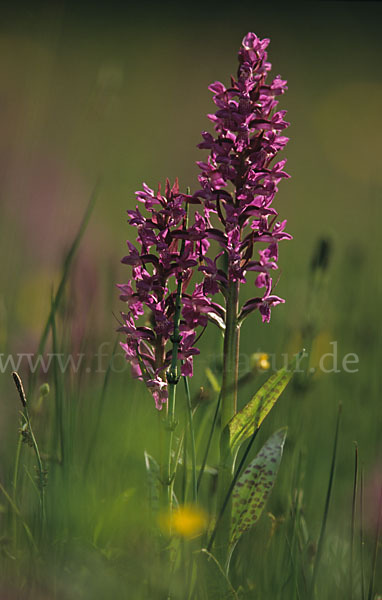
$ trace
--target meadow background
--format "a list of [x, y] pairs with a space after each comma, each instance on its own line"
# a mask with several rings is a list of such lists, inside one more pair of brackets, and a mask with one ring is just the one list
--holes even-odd
[[[19, 424], [19, 403], [5, 356], [36, 352], [62, 272], [64, 261], [96, 185], [97, 191], [94, 211], [73, 262], [57, 314], [55, 348], [50, 337], [46, 350], [85, 355], [78, 372], [61, 373], [56, 364], [38, 377], [30, 403], [34, 403], [33, 423], [48, 465], [47, 504], [49, 529], [43, 545], [44, 558], [33, 558], [19, 526], [17, 548], [9, 538], [10, 508], [5, 496], [0, 497], [1, 598], [147, 598], [147, 585], [152, 585], [151, 598], [163, 598], [161, 568], [156, 559], [148, 523], [143, 451], [159, 452], [158, 415], [143, 385], [132, 381], [121, 351], [112, 360], [106, 392], [102, 393], [121, 306], [114, 284], [127, 281], [128, 268], [120, 264], [127, 238], [133, 236], [124, 212], [135, 205], [134, 193], [143, 180], [152, 187], [179, 176], [181, 188], [197, 189], [197, 161], [205, 155], [196, 147], [213, 106], [207, 86], [216, 79], [226, 82], [236, 68], [236, 52], [247, 30], [272, 39], [268, 54], [275, 73], [289, 80], [289, 89], [279, 106], [288, 110], [290, 141], [285, 152], [292, 179], [281, 183], [276, 206], [295, 240], [281, 245], [281, 275], [276, 292], [288, 301], [274, 310], [270, 325], [262, 325], [257, 314], [245, 321], [241, 348], [243, 365], [252, 352], [265, 352], [279, 356], [300, 350], [305, 338], [314, 337], [312, 365], [337, 342], [339, 363], [348, 352], [358, 355], [357, 372], [317, 373], [308, 384], [297, 379], [287, 390], [262, 431], [256, 447], [277, 427], [288, 424], [289, 434], [280, 474], [268, 507], [274, 518], [264, 515], [258, 526], [242, 540], [246, 549], [236, 567], [257, 598], [304, 598], [304, 584], [287, 555], [290, 514], [297, 493], [301, 505], [303, 550], [295, 555], [308, 572], [310, 554], [314, 555], [323, 516], [338, 405], [343, 403], [336, 471], [320, 573], [320, 598], [348, 598], [350, 538], [354, 468], [354, 440], [357, 444], [364, 477], [364, 577], [369, 582], [382, 476], [381, 409], [381, 207], [382, 169], [380, 155], [382, 88], [380, 27], [382, 8], [379, 2], [341, 2], [201, 4], [123, 4], [39, 2], [3, 6], [0, 27], [0, 345], [3, 364], [0, 380], [0, 483], [11, 493]], [[26, 446], [22, 452], [18, 501], [21, 512], [33, 531], [38, 499], [33, 484], [33, 457]], [[210, 325], [192, 383], [193, 393], [206, 383], [205, 368], [212, 364], [217, 374], [216, 351], [219, 335]], [[320, 239], [328, 240], [331, 250], [327, 269], [317, 285], [311, 270], [312, 257]], [[362, 598], [358, 519], [355, 540], [354, 598]], [[263, 379], [244, 386], [239, 395], [244, 404]], [[49, 382], [50, 394], [38, 403], [38, 385]], [[29, 370], [25, 360], [18, 369], [27, 388]], [[376, 591], [382, 592], [380, 561], [376, 576]], [[207, 394], [205, 414], [211, 414], [213, 401]], [[200, 440], [207, 434], [200, 418]], [[278, 525], [270, 539], [271, 523]]]

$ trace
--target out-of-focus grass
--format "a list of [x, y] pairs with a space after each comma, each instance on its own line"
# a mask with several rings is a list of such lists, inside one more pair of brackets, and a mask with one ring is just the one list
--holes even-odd
[[[104, 372], [114, 344], [116, 322], [112, 312], [121, 309], [112, 285], [128, 276], [118, 263], [128, 231], [124, 215], [143, 179], [153, 186], [168, 175], [196, 189], [199, 132], [209, 126], [204, 114], [212, 109], [207, 84], [216, 79], [226, 80], [235, 66], [235, 53], [243, 34], [249, 29], [271, 37], [270, 56], [276, 72], [289, 79], [289, 93], [281, 100], [292, 123], [287, 154], [292, 180], [280, 186], [278, 206], [296, 240], [281, 247], [281, 277], [277, 290], [288, 302], [274, 310], [270, 326], [262, 326], [254, 315], [242, 331], [243, 365], [251, 353], [259, 350], [277, 354], [300, 350], [309, 299], [309, 263], [317, 238], [330, 235], [334, 248], [326, 280], [318, 295], [316, 356], [328, 351], [329, 341], [337, 341], [340, 361], [348, 352], [359, 355], [359, 372], [316, 374], [307, 390], [292, 384], [262, 430], [251, 455], [275, 428], [288, 423], [288, 440], [279, 477], [268, 507], [271, 517], [264, 515], [257, 527], [243, 538], [233, 558], [234, 585], [244, 582], [254, 598], [305, 598], [323, 516], [338, 403], [343, 405], [335, 478], [318, 579], [318, 598], [348, 598], [353, 474], [353, 441], [357, 439], [364, 476], [365, 590], [369, 581], [380, 482], [382, 478], [380, 387], [380, 316], [381, 276], [379, 140], [381, 83], [378, 26], [381, 10], [377, 3], [330, 3], [280, 9], [243, 6], [233, 25], [224, 6], [216, 16], [168, 12], [168, 7], [106, 13], [98, 7], [87, 13], [69, 6], [64, 10], [39, 6], [20, 15], [5, 14], [0, 31], [0, 197], [0, 353], [35, 352], [50, 305], [51, 287], [59, 281], [62, 260], [67, 251], [96, 178], [103, 177], [95, 214], [78, 253], [56, 321], [58, 351], [87, 354], [82, 370], [55, 377], [52, 368], [38, 382], [49, 381], [52, 391], [31, 419], [48, 468], [47, 524], [41, 557], [30, 560], [28, 542], [20, 524], [16, 549], [7, 535], [10, 506], [4, 495], [0, 501], [1, 592], [4, 596], [19, 587], [27, 598], [148, 598], [163, 598], [168, 585], [145, 503], [146, 485], [143, 452], [161, 456], [159, 417], [145, 388], [131, 380], [121, 353], [115, 359], [103, 400]], [[0, 380], [1, 407], [0, 480], [12, 497], [11, 481], [18, 434], [18, 402], [8, 367]], [[34, 456], [23, 446], [17, 506], [35, 536], [38, 529], [38, 495], [34, 487]], [[211, 327], [202, 340], [202, 351], [191, 386], [194, 394], [205, 381], [204, 368], [213, 364], [220, 335]], [[194, 416], [201, 450], [208, 437], [207, 417], [213, 419], [213, 400]], [[355, 537], [354, 598], [361, 598], [359, 520]], [[57, 398], [62, 400], [63, 435], [54, 425]], [[241, 389], [240, 402], [245, 403], [263, 378]], [[213, 479], [207, 473], [202, 484], [202, 498], [209, 498]], [[175, 597], [184, 598], [181, 574], [173, 583]], [[381, 574], [377, 569], [375, 590], [382, 591]], [[182, 392], [177, 406], [187, 408]], [[63, 443], [66, 460], [61, 465]], [[30, 405], [37, 402], [37, 388]]]

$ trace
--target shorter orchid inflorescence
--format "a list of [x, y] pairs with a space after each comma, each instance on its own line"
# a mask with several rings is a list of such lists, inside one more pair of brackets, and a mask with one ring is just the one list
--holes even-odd
[[[250, 32], [243, 40], [239, 53], [238, 73], [228, 88], [218, 81], [210, 86], [218, 110], [208, 118], [214, 123], [215, 135], [203, 131], [203, 141], [198, 148], [210, 150], [207, 162], [197, 162], [202, 172], [199, 176], [200, 189], [192, 195], [180, 193], [177, 181], [172, 188], [167, 180], [164, 195], [159, 188], [157, 194], [146, 185], [136, 196], [144, 204], [149, 216], [144, 216], [138, 208], [128, 211], [130, 225], [137, 228], [139, 249], [128, 240], [129, 253], [121, 262], [132, 266], [132, 282], [118, 286], [127, 308], [120, 331], [126, 334], [126, 341], [121, 344], [133, 368], [134, 375], [144, 380], [151, 391], [158, 409], [168, 400], [168, 370], [171, 364], [173, 343], [177, 344], [177, 357], [181, 362], [181, 374], [187, 376], [193, 374], [193, 356], [200, 352], [195, 345], [199, 331], [206, 327], [208, 319], [214, 320], [224, 331], [230, 283], [241, 284], [246, 282], [248, 272], [256, 272], [255, 286], [264, 291], [247, 301], [236, 315], [238, 324], [254, 310], [259, 309], [263, 321], [270, 322], [271, 307], [285, 301], [273, 293], [272, 271], [277, 270], [278, 242], [292, 237], [284, 231], [286, 221], [277, 221], [278, 213], [272, 205], [280, 179], [290, 176], [284, 171], [285, 159], [272, 164], [275, 157], [289, 140], [280, 133], [289, 125], [284, 119], [285, 111], [276, 111], [277, 97], [286, 91], [286, 82], [278, 76], [270, 83], [265, 80], [271, 68], [266, 51], [269, 39], [262, 40]], [[202, 210], [188, 211], [188, 206], [197, 204]], [[216, 294], [222, 294], [221, 304], [213, 301]], [[177, 297], [180, 304], [178, 317], [176, 307]]]
[[[128, 240], [129, 254], [123, 258], [122, 262], [132, 267], [132, 282], [119, 285], [122, 300], [127, 303], [127, 312], [122, 314], [124, 323], [119, 330], [126, 334], [126, 342], [121, 344], [132, 367], [134, 376], [144, 380], [154, 398], [156, 407], [160, 410], [168, 397], [168, 370], [171, 363], [172, 343], [177, 342], [182, 375], [189, 376], [193, 375], [193, 356], [200, 352], [195, 346], [198, 328], [204, 328], [207, 324], [208, 313], [215, 312], [219, 317], [219, 309], [203, 292], [203, 283], [194, 283], [191, 293], [189, 289], [193, 271], [203, 258], [209, 246], [203, 227], [197, 228], [196, 223], [203, 218], [195, 214], [195, 224], [187, 235], [187, 205], [192, 197], [180, 193], [177, 180], [172, 188], [167, 180], [164, 196], [159, 188], [157, 193], [144, 184], [144, 190], [136, 193], [138, 200], [144, 203], [148, 216], [144, 216], [138, 208], [128, 211], [130, 225], [138, 229], [137, 241], [140, 249]], [[177, 333], [174, 329], [174, 318], [176, 311], [177, 288], [181, 281], [181, 311]]]

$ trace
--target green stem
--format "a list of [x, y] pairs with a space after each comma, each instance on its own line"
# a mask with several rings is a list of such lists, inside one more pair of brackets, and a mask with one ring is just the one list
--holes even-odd
[[220, 447], [220, 456], [217, 497], [217, 513], [220, 518], [216, 533], [215, 549], [217, 557], [221, 564], [225, 564], [228, 548], [231, 523], [231, 499], [229, 493], [233, 476], [234, 458], [231, 451], [229, 441], [229, 433], [227, 425], [236, 413], [237, 407], [239, 336], [238, 314], [239, 288], [239, 282], [230, 282], [227, 297], [226, 328], [224, 337], [223, 376], [221, 399], [221, 424]]
[[[166, 428], [168, 433], [167, 440], [167, 455], [165, 469], [166, 467], [165, 475], [165, 479], [164, 483], [166, 487], [167, 493], [167, 503], [171, 512], [172, 508], [173, 481], [172, 464], [172, 449], [173, 439], [174, 435], [175, 423], [170, 415], [174, 412], [169, 410], [167, 419]], [[170, 402], [175, 407], [175, 385], [169, 383], [169, 406]]]
[[[14, 504], [17, 505], [17, 489], [19, 468], [20, 460], [22, 445], [22, 436], [19, 434], [16, 452], [15, 463], [13, 475], [12, 490], [12, 499]], [[17, 516], [15, 511], [13, 511], [12, 514], [13, 548], [16, 549], [17, 545]]]
[[349, 600], [353, 600], [353, 575], [354, 553], [354, 537], [356, 522], [356, 503], [358, 484], [358, 446], [355, 441], [355, 452], [354, 473], [353, 490], [352, 507], [351, 524], [350, 547], [350, 554], [349, 583]]
[[23, 519], [19, 509], [16, 504], [0, 482], [0, 490], [3, 494], [9, 503], [13, 512], [20, 520], [24, 528], [26, 534], [32, 546], [36, 552], [38, 552], [38, 548], [35, 542], [31, 531], [28, 525]]
[[180, 275], [178, 278], [174, 317], [174, 328], [171, 340], [173, 345], [172, 348], [172, 356], [170, 368], [167, 374], [168, 388], [168, 396], [167, 419], [166, 427], [168, 431], [167, 448], [167, 457], [165, 479], [165, 484], [167, 487], [167, 499], [170, 512], [172, 508], [172, 502], [174, 479], [172, 471], [172, 446], [175, 428], [176, 428], [175, 410], [176, 388], [179, 379], [178, 372], [178, 357], [179, 345], [181, 340], [179, 327], [180, 325], [181, 309], [182, 279]]
[[221, 391], [219, 394], [217, 403], [208, 439], [206, 448], [201, 466], [199, 473], [197, 484], [198, 491], [199, 490], [207, 461], [210, 448], [217, 421], [218, 416], [221, 402]]
[[342, 405], [339, 403], [334, 441], [330, 474], [326, 498], [323, 518], [319, 537], [317, 545], [317, 548], [310, 589], [309, 600], [313, 600], [315, 593], [315, 587], [319, 565], [321, 559], [323, 547], [330, 504], [335, 472], [339, 434], [339, 430], [341, 418]]
[[[166, 427], [168, 431], [167, 442], [167, 455], [165, 479], [165, 484], [167, 487], [167, 496], [168, 506], [171, 513], [172, 507], [173, 491], [176, 466], [173, 474], [172, 470], [172, 448], [174, 433], [177, 423], [175, 417], [176, 386], [179, 380], [178, 369], [178, 357], [179, 345], [181, 341], [180, 329], [182, 291], [182, 274], [177, 275], [177, 289], [175, 301], [174, 320], [174, 325], [173, 334], [171, 338], [172, 344], [172, 355], [170, 368], [167, 374], [168, 388], [167, 420]], [[185, 247], [185, 239], [183, 239], [181, 244], [180, 253], [180, 257], [184, 253]], [[183, 224], [183, 230], [187, 229], [187, 208]]]
[[360, 474], [360, 568], [361, 574], [360, 572], [361, 582], [361, 600], [365, 600], [366, 596], [365, 589], [364, 560], [364, 528], [363, 521], [364, 523], [363, 514], [363, 498], [364, 482], [363, 465]]
[[[66, 466], [66, 450], [65, 437], [64, 414], [64, 410], [62, 394], [62, 388], [59, 374], [58, 361], [57, 363], [58, 350], [57, 335], [55, 314], [54, 312], [51, 320], [52, 348], [54, 357], [53, 366], [53, 373], [55, 393], [55, 427], [53, 439], [53, 443], [56, 444], [59, 439], [60, 457], [60, 463], [64, 469]], [[54, 453], [58, 452], [56, 445], [54, 448]]]
[[19, 442], [20, 446], [17, 450], [16, 461], [13, 484], [13, 489], [14, 499], [16, 496], [17, 480], [17, 476], [19, 468], [20, 453], [21, 449], [21, 444], [23, 440], [23, 431], [25, 427], [35, 453], [39, 475], [40, 509], [41, 507], [41, 535], [43, 534], [45, 523], [45, 475], [42, 462], [41, 457], [35, 436], [31, 424], [27, 402], [27, 400], [21, 379], [17, 372], [13, 372], [12, 376], [18, 392], [23, 409], [23, 417], [25, 422], [22, 428]]
[[239, 282], [230, 282], [228, 290], [227, 302], [226, 325], [224, 340], [223, 374], [221, 412], [221, 425], [222, 431], [236, 413], [237, 403], [238, 375], [239, 328], [238, 321]]
[[184, 381], [186, 394], [189, 424], [191, 443], [192, 476], [193, 502], [196, 503], [198, 494], [197, 484], [196, 465], [196, 453], [195, 438], [193, 420], [193, 416], [188, 378], [184, 377]]
[[27, 406], [24, 406], [24, 413], [27, 424], [32, 442], [33, 447], [35, 454], [37, 463], [39, 478], [40, 503], [41, 515], [41, 533], [43, 533], [45, 524], [45, 475], [42, 462], [40, 453], [36, 439], [33, 431]]
[[95, 426], [94, 429], [89, 446], [86, 459], [84, 465], [84, 478], [86, 478], [94, 449], [96, 446], [97, 439], [99, 432], [101, 424], [101, 418], [103, 414], [110, 376], [112, 371], [112, 365], [118, 346], [118, 336], [116, 338], [106, 371], [103, 383]]
[[368, 595], [368, 600], [372, 600], [374, 597], [374, 588], [376, 573], [377, 562], [379, 542], [381, 528], [382, 516], [382, 485], [380, 489], [378, 511], [378, 515], [376, 531], [374, 548], [373, 553], [372, 565], [372, 569]]

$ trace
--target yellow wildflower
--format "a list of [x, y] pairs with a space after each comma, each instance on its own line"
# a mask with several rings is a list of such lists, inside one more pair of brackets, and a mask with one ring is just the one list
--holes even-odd
[[270, 369], [269, 355], [265, 353], [254, 353], [251, 357], [251, 364], [252, 368], [257, 370], [264, 371]]
[[160, 515], [160, 526], [167, 533], [178, 535], [182, 537], [190, 539], [201, 535], [207, 526], [208, 520], [207, 515], [203, 509], [197, 505], [187, 504], [174, 509], [171, 516], [169, 513]]

